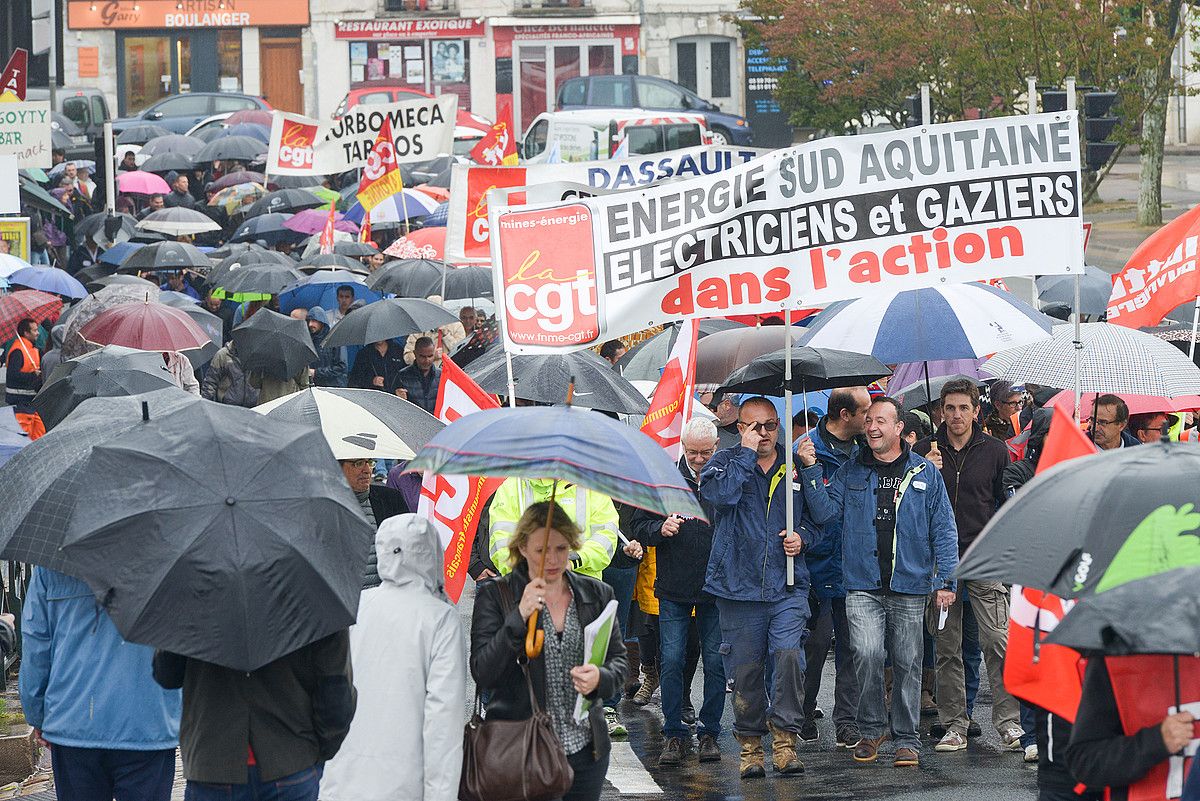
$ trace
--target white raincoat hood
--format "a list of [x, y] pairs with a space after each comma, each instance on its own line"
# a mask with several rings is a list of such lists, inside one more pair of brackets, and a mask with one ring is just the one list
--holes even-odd
[[446, 599], [444, 591], [444, 555], [436, 529], [428, 519], [414, 514], [403, 514], [386, 519], [378, 528], [375, 544], [378, 561], [378, 574], [383, 581], [398, 585], [419, 584], [427, 591], [439, 598]]

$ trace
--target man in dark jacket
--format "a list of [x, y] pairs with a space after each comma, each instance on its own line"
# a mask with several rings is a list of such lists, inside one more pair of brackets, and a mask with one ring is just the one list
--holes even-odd
[[[735, 733], [741, 746], [739, 774], [745, 778], [765, 776], [761, 737], [771, 732], [773, 763], [778, 773], [798, 773], [804, 769], [795, 752], [796, 739], [803, 722], [802, 699], [805, 666], [803, 644], [808, 615], [808, 574], [800, 553], [818, 543], [823, 533], [820, 526], [837, 512], [827, 493], [811, 440], [801, 441], [796, 456], [800, 469], [786, 476], [785, 452], [777, 442], [780, 422], [774, 405], [758, 396], [742, 402], [737, 425], [743, 434], [739, 446], [718, 451], [703, 471], [700, 482], [701, 498], [715, 507], [713, 543], [703, 590], [715, 597], [720, 615], [726, 674], [734, 680]], [[768, 658], [772, 659], [774, 686], [768, 710], [765, 669]], [[786, 492], [793, 492], [793, 531], [786, 530]], [[787, 557], [794, 558], [794, 592], [786, 588]]]
[[[841, 532], [837, 518], [825, 524], [826, 536], [804, 556], [812, 582], [810, 605], [813, 611], [809, 623], [809, 637], [805, 645], [806, 665], [824, 666], [832, 642], [835, 648], [835, 690], [833, 714], [837, 746], [854, 749], [860, 738], [855, 719], [858, 701], [858, 689], [849, 647], [849, 634], [845, 611], [846, 593], [842, 577]], [[866, 446], [863, 437], [866, 415], [872, 401], [866, 387], [834, 389], [830, 394], [827, 413], [809, 433], [826, 485], [841, 466]], [[814, 667], [805, 676], [804, 703], [805, 722], [800, 734], [805, 741], [814, 741], [819, 737], [814, 716], [823, 671]]]
[[322, 764], [336, 755], [349, 729], [357, 699], [351, 680], [348, 630], [343, 630], [301, 648], [249, 673], [158, 650], [153, 659], [154, 679], [165, 689], [183, 688], [183, 708], [180, 735], [184, 774], [188, 781], [187, 797], [196, 801], [233, 798], [282, 799], [279, 788], [287, 788], [288, 800], [317, 801]]
[[169, 208], [176, 207], [191, 209], [195, 208], [196, 202], [189, 191], [189, 179], [186, 173], [177, 173], [171, 172], [167, 177], [172, 191], [164, 197], [164, 205]]
[[414, 346], [414, 361], [397, 374], [393, 383], [388, 385], [388, 389], [398, 396], [424, 409], [431, 414], [435, 413], [436, 403], [440, 380], [440, 370], [434, 366], [435, 354], [434, 342], [431, 337], [423, 336], [417, 339]]
[[348, 380], [348, 386], [352, 388], [363, 388], [389, 391], [388, 386], [394, 386], [397, 374], [405, 368], [402, 348], [388, 341], [384, 340], [366, 346], [360, 349], [354, 359]]
[[[1008, 628], [1008, 591], [999, 581], [961, 581], [955, 602], [948, 607], [945, 625], [941, 625], [939, 607], [930, 604], [927, 623], [936, 640], [937, 698], [940, 722], [947, 730], [934, 750], [943, 753], [966, 750], [968, 722], [965, 676], [963, 662], [963, 602], [968, 599], [974, 614], [993, 695], [993, 723], [1007, 749], [1022, 750], [1018, 703], [1003, 686], [1003, 670]], [[1002, 475], [1010, 463], [1006, 444], [984, 433], [978, 421], [980, 398], [978, 387], [967, 378], [947, 382], [941, 392], [943, 424], [933, 438], [920, 441], [914, 451], [927, 457], [939, 468], [953, 507], [958, 535], [959, 557], [972, 544], [1006, 496]]]
[[307, 311], [306, 320], [314, 348], [319, 357], [309, 365], [313, 369], [312, 384], [321, 387], [345, 387], [347, 380], [346, 367], [343, 348], [323, 348], [323, 342], [330, 328], [326, 312], [323, 308], [316, 306]]
[[[690, 732], [682, 721], [683, 700], [691, 694], [691, 687], [684, 684], [686, 646], [693, 613], [699, 633], [704, 669], [704, 698], [699, 717], [699, 761], [717, 761], [721, 757], [717, 743], [725, 697], [725, 676], [720, 654], [721, 634], [717, 607], [712, 598], [704, 594], [703, 587], [712, 544], [712, 525], [700, 519], [673, 515], [667, 518], [642, 510], [635, 510], [631, 526], [634, 540], [656, 548], [655, 594], [659, 601], [659, 674], [664, 719], [663, 734], [666, 739], [659, 761], [659, 766], [673, 766], [681, 763], [690, 746]], [[699, 476], [716, 451], [718, 436], [715, 426], [707, 420], [695, 417], [684, 426], [681, 437], [684, 455], [679, 464], [680, 473], [699, 496]], [[715, 508], [703, 503], [706, 517], [711, 521], [716, 518]]]
[[[375, 465], [374, 460], [369, 458], [357, 458], [355, 459], [338, 459], [347, 482], [359, 502], [362, 513], [375, 530], [387, 519], [394, 516], [411, 512], [401, 492], [385, 485], [372, 482]], [[364, 589], [376, 587], [382, 583], [378, 573], [378, 559], [372, 538], [366, 570], [364, 576]]]

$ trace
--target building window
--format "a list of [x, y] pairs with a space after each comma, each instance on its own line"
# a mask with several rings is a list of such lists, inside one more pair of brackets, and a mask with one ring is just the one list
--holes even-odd
[[701, 97], [723, 106], [734, 106], [734, 80], [733, 71], [734, 41], [726, 37], [703, 36], [677, 39], [673, 43], [673, 64], [674, 80]]
[[218, 90], [222, 92], [242, 92], [242, 38], [240, 30], [219, 30], [217, 36], [218, 76]]
[[436, 40], [407, 40], [388, 42], [351, 42], [350, 47], [352, 87], [370, 90], [357, 96], [356, 103], [397, 102], [422, 94], [441, 95], [450, 93], [459, 97], [459, 109], [470, 110], [470, 74], [469, 41], [465, 39], [440, 39]]

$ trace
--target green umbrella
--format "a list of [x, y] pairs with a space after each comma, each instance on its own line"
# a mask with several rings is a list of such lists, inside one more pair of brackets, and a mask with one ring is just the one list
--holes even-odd
[[303, 187], [303, 190], [309, 192], [325, 202], [324, 208], [328, 208], [328, 203], [337, 203], [342, 200], [342, 196], [335, 190], [322, 186], [313, 186], [309, 187]]

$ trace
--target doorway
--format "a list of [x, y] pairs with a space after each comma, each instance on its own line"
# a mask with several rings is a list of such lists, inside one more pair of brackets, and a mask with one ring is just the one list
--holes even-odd
[[133, 115], [167, 96], [193, 91], [215, 92], [218, 87], [217, 30], [198, 30], [184, 33], [166, 31], [119, 35], [118, 48], [118, 114]]
[[288, 112], [300, 113], [304, 112], [304, 97], [302, 81], [303, 62], [301, 41], [298, 36], [260, 37], [260, 60], [261, 70], [260, 85], [261, 95], [273, 108]]
[[728, 37], [704, 36], [679, 38], [673, 41], [673, 74], [676, 82], [715, 104], [728, 113], [740, 113], [740, 99], [734, 80], [733, 57], [736, 52], [736, 42]]
[[547, 43], [540, 42], [530, 43], [519, 42], [516, 48], [519, 80], [516, 98], [516, 122], [520, 131], [525, 131], [539, 114], [556, 107], [558, 88], [567, 80], [574, 77], [594, 75], [613, 75], [616, 71], [619, 43], [615, 41]]

